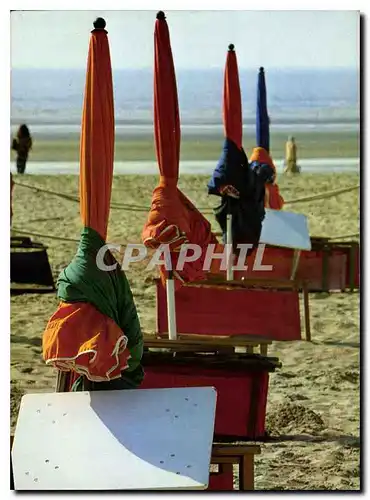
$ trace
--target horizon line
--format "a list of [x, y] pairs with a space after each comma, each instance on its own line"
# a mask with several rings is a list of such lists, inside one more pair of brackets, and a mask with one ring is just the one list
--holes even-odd
[[[264, 67], [266, 71], [273, 70], [297, 70], [310, 71], [325, 70], [329, 71], [338, 70], [342, 70], [361, 71], [358, 66], [265, 66]], [[47, 67], [13, 66], [11, 65], [10, 70], [34, 70], [38, 71], [45, 70], [65, 70], [72, 71], [77, 70], [86, 71], [86, 67], [77, 66], [73, 67]], [[213, 70], [224, 70], [225, 66], [197, 67], [192, 67], [180, 66], [176, 68], [177, 71], [188, 70], [186, 71]], [[112, 70], [129, 70], [152, 71], [155, 69], [151, 66], [139, 67], [129, 66], [131, 67], [116, 67], [112, 66]], [[261, 65], [255, 67], [249, 66], [239, 66], [239, 70], [243, 70], [258, 71]]]

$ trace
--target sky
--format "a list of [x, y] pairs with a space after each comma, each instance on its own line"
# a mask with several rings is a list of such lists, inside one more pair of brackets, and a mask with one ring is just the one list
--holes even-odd
[[[254, 68], [261, 66], [272, 68], [359, 68], [359, 11], [203, 11], [166, 11], [175, 66], [179, 69], [194, 69], [208, 67], [223, 67], [228, 44], [234, 43], [240, 68]], [[153, 64], [153, 34], [156, 11], [12, 11], [11, 16], [11, 63], [13, 68], [86, 68], [89, 37], [94, 19], [99, 16], [106, 19], [113, 68], [151, 68]]]

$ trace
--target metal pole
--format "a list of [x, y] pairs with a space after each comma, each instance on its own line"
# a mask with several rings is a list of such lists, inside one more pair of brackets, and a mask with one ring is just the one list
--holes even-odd
[[228, 197], [227, 204], [228, 208], [227, 219], [226, 237], [227, 253], [227, 281], [233, 280], [233, 251], [232, 228], [232, 216], [230, 208], [230, 200]]
[[177, 340], [176, 310], [175, 303], [175, 285], [170, 254], [167, 254], [166, 258], [168, 273], [168, 278], [166, 281], [167, 306], [168, 328], [168, 334], [170, 340]]

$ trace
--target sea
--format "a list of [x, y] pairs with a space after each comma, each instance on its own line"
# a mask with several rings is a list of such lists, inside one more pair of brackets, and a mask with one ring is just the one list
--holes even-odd
[[[300, 132], [332, 132], [359, 131], [360, 126], [359, 85], [359, 71], [352, 69], [322, 69], [318, 70], [286, 69], [266, 69], [267, 94], [271, 133], [282, 131], [288, 136]], [[11, 73], [11, 134], [15, 132], [20, 123], [28, 124], [35, 139], [69, 138], [79, 136], [81, 127], [81, 118], [86, 71], [74, 69], [13, 69]], [[182, 137], [189, 136], [203, 138], [214, 136], [222, 137], [223, 130], [222, 119], [223, 68], [198, 70], [176, 70]], [[113, 70], [116, 137], [132, 138], [140, 136], [153, 137], [153, 70]], [[256, 98], [257, 90], [257, 71], [239, 69], [239, 74], [242, 98], [244, 136], [255, 133]], [[324, 159], [302, 160], [305, 171], [359, 171], [359, 158], [329, 160]], [[49, 165], [30, 161], [26, 171], [30, 173], [46, 173], [46, 166], [49, 173], [78, 173], [78, 165], [74, 163]], [[198, 168], [190, 162], [183, 162], [180, 166], [180, 173], [202, 173], [211, 169], [207, 162], [197, 162]], [[115, 165], [115, 172], [138, 173], [136, 162], [126, 162]], [[156, 164], [142, 162], [142, 173], [157, 173]], [[278, 171], [282, 171], [283, 165], [278, 164]]]
[[[353, 69], [303, 70], [292, 69], [286, 70], [266, 69], [268, 104], [272, 132], [275, 128], [290, 131], [298, 128], [304, 130], [357, 130], [359, 126], [359, 72]], [[45, 135], [79, 133], [80, 128], [86, 70], [48, 69], [13, 69], [11, 73], [11, 124], [13, 128], [24, 122], [30, 125], [34, 133]], [[210, 134], [222, 127], [223, 68], [199, 70], [180, 70], [176, 71], [182, 132], [194, 131], [200, 134]], [[143, 133], [148, 127], [152, 130], [153, 70], [113, 70], [115, 120], [118, 133]], [[254, 127], [255, 119], [257, 71], [239, 69], [242, 99], [244, 127]]]

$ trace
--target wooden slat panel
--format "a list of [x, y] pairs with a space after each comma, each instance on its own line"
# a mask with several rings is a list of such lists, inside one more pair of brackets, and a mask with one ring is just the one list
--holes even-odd
[[219, 456], [240, 456], [248, 454], [252, 454], [252, 455], [261, 453], [261, 447], [257, 445], [242, 445], [222, 443], [213, 443], [212, 450], [212, 455]]

